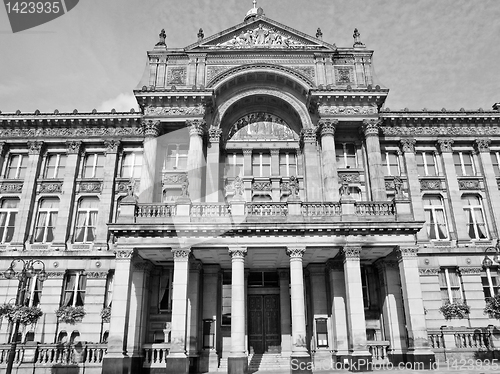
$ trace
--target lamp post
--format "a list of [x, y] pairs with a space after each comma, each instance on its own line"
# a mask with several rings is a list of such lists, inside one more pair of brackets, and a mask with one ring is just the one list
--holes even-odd
[[[36, 276], [38, 280], [42, 282], [47, 279], [47, 274], [45, 271], [45, 264], [40, 260], [29, 259], [25, 260], [20, 258], [12, 260], [12, 261], [8, 269], [4, 273], [4, 278], [9, 279], [17, 278], [19, 280], [15, 307], [24, 306], [26, 301], [25, 294], [28, 280]], [[11, 346], [9, 352], [6, 371], [6, 374], [11, 374], [16, 352], [17, 342], [17, 338], [20, 323], [19, 320], [15, 320], [13, 333], [11, 336]], [[23, 269], [19, 269], [17, 265], [21, 265]], [[19, 270], [15, 270], [17, 266]]]
[[495, 254], [492, 261], [486, 254], [484, 259], [483, 260], [482, 265], [487, 269], [492, 266], [493, 262], [493, 261], [498, 263], [499, 261], [500, 263], [500, 239], [497, 239], [497, 244], [493, 247], [488, 247], [485, 249], [485, 253], [491, 250], [495, 251]]

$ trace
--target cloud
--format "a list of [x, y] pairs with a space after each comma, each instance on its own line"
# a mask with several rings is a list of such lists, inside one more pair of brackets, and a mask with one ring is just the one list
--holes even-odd
[[120, 93], [118, 96], [112, 99], [104, 101], [97, 109], [100, 111], [110, 111], [114, 109], [119, 112], [122, 111], [128, 112], [132, 107], [136, 110], [139, 109], [135, 98], [133, 94], [128, 94]]

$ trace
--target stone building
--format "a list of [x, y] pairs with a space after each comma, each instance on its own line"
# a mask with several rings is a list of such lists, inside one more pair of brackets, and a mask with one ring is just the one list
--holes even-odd
[[[39, 273], [27, 280], [22, 299], [29, 306], [39, 306], [45, 314], [35, 325], [20, 326], [15, 364], [19, 373], [47, 373], [54, 368], [83, 368], [90, 373], [169, 373], [223, 371], [240, 374], [258, 366], [310, 373], [310, 361], [320, 368], [336, 364], [367, 369], [370, 363], [431, 363], [448, 355], [494, 355], [496, 321], [483, 314], [486, 299], [498, 292], [498, 239], [500, 226], [500, 115], [498, 104], [491, 110], [392, 111], [383, 106], [389, 90], [373, 80], [372, 51], [366, 48], [355, 29], [353, 47], [338, 47], [323, 40], [320, 28], [313, 37], [270, 19], [255, 4], [240, 24], [207, 38], [201, 29], [197, 41], [183, 49], [168, 48], [164, 30], [148, 57], [148, 67], [134, 92], [141, 112], [79, 113], [0, 113], [0, 159], [1, 269], [8, 269], [12, 260], [42, 260], [47, 277], [42, 283]], [[5, 363], [14, 325], [4, 315], [0, 327], [0, 370]], [[18, 280], [3, 276], [0, 280], [0, 301], [10, 303], [19, 295]], [[448, 302], [471, 307], [465, 318], [445, 320], [440, 308]], [[83, 306], [86, 316], [65, 320], [56, 317], [55, 309], [74, 311]]]

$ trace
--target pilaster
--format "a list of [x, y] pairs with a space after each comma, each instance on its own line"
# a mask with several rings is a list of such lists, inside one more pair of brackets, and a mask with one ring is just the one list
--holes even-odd
[[205, 162], [203, 150], [203, 137], [205, 133], [205, 121], [201, 119], [194, 120], [187, 120], [186, 124], [189, 128], [190, 139], [189, 146], [189, 150], [187, 162], [187, 172], [189, 184], [189, 196], [193, 202], [200, 202], [202, 198], [203, 176], [205, 173]]
[[206, 191], [205, 196], [206, 202], [216, 202], [223, 201], [223, 196], [220, 184], [221, 161], [220, 158], [220, 138], [223, 131], [217, 127], [211, 127], [209, 130], [209, 146], [207, 150], [206, 187]]
[[320, 120], [319, 124], [320, 126], [320, 130], [322, 153], [324, 199], [327, 201], [339, 201], [339, 190], [338, 175], [336, 161], [336, 155], [334, 137], [336, 127], [338, 123], [338, 120]]
[[372, 195], [372, 200], [377, 201], [385, 201], [387, 198], [384, 175], [382, 166], [379, 133], [379, 120], [363, 120], [363, 130], [365, 137], [366, 147], [368, 162], [368, 168], [370, 176]]
[[321, 183], [319, 167], [319, 160], [317, 146], [317, 138], [315, 129], [308, 128], [302, 130], [302, 143], [304, 159], [304, 167], [303, 169], [305, 176], [304, 180], [305, 184], [306, 195], [307, 201], [312, 201], [314, 202], [321, 201]]
[[143, 157], [143, 167], [141, 176], [140, 189], [138, 194], [140, 202], [147, 203], [156, 202], [159, 198], [158, 190], [160, 186], [157, 169], [158, 168], [157, 161], [158, 156], [157, 151], [158, 138], [160, 131], [160, 120], [145, 120], [143, 123], [144, 130]]

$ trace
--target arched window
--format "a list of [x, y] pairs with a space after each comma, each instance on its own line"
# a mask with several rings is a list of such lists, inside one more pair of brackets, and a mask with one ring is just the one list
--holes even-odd
[[1, 243], [7, 243], [11, 241], [13, 237], [15, 225], [15, 221], [18, 209], [19, 199], [17, 198], [6, 198], [1, 200], [0, 207], [0, 239]]
[[59, 199], [55, 198], [44, 198], [40, 200], [36, 222], [34, 241], [40, 243], [52, 242], [54, 238], [54, 232], [57, 221]]
[[442, 197], [438, 195], [426, 195], [423, 197], [424, 213], [425, 211], [427, 231], [429, 239], [434, 240], [445, 240], [449, 238], [449, 232], [447, 226], [445, 211]]
[[462, 198], [463, 207], [467, 222], [467, 233], [471, 239], [488, 239], [488, 234], [485, 221], [484, 212], [480, 196], [476, 195], [463, 195]]
[[90, 243], [94, 241], [97, 222], [98, 207], [99, 199], [96, 197], [86, 197], [79, 200], [77, 215], [75, 226], [75, 231], [74, 235], [75, 239], [74, 242]]

